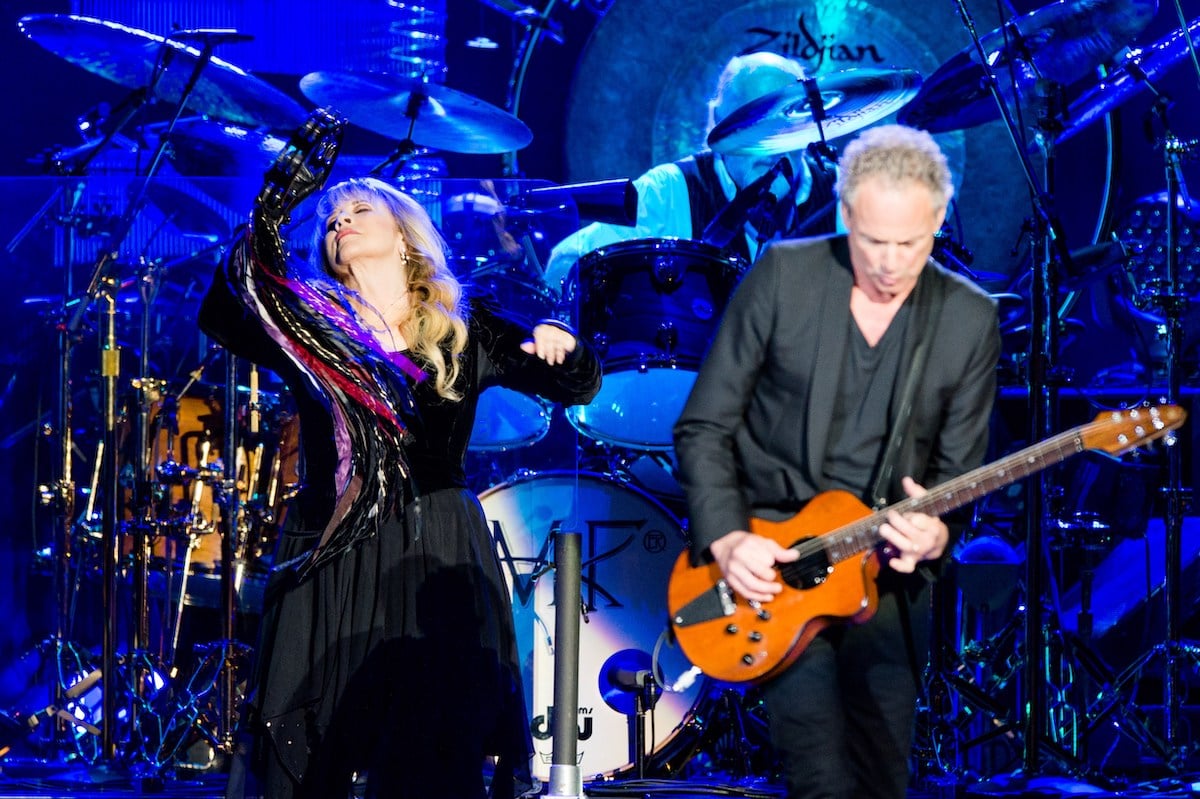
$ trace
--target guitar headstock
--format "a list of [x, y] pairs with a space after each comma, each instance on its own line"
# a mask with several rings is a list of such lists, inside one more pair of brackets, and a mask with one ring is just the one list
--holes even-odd
[[1080, 435], [1086, 449], [1100, 450], [1111, 454], [1118, 455], [1161, 438], [1182, 425], [1187, 417], [1187, 412], [1179, 406], [1170, 404], [1142, 405], [1126, 409], [1103, 412], [1097, 415], [1092, 423], [1084, 426]]

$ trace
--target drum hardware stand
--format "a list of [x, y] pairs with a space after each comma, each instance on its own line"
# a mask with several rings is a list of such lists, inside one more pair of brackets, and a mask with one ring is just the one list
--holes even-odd
[[[1019, 669], [1017, 648], [1018, 632], [1025, 625], [1022, 612], [1011, 613], [1004, 627], [984, 638], [977, 620], [972, 632], [965, 631], [962, 608], [967, 601], [948, 598], [947, 593], [957, 590], [946, 579], [934, 584], [930, 662], [925, 672], [918, 718], [924, 713], [927, 720], [923, 732], [928, 738], [928, 764], [936, 769], [936, 775], [964, 779], [971, 775], [965, 771], [964, 752], [1000, 739], [1007, 741], [1015, 751], [1023, 748], [1020, 728], [1010, 707], [995, 694], [1006, 689]], [[944, 748], [954, 745], [952, 762], [948, 762]], [[982, 765], [977, 773], [982, 773], [987, 767]]]
[[172, 629], [172, 635], [166, 662], [172, 664], [170, 674], [172, 678], [178, 676], [178, 670], [175, 664], [187, 595], [188, 585], [191, 574], [192, 553], [198, 544], [198, 535], [214, 534], [214, 521], [203, 517], [201, 503], [204, 487], [213, 480], [209, 463], [209, 455], [211, 443], [206, 436], [199, 444], [198, 467], [192, 481], [188, 512], [186, 517], [187, 535], [179, 588], [175, 595], [176, 608]]
[[[756, 771], [756, 756], [771, 752], [766, 721], [749, 712], [747, 705], [748, 697], [743, 691], [730, 685], [711, 689], [710, 697], [714, 697], [715, 707], [700, 723], [700, 736], [680, 756], [662, 764], [667, 770], [679, 771], [699, 752], [707, 752], [714, 764], [728, 769], [734, 778], [750, 778], [762, 775], [762, 770]], [[759, 764], [766, 769], [770, 764]]]
[[[385, 159], [371, 169], [367, 174], [373, 176], [381, 176], [387, 168], [391, 167], [390, 179], [396, 179], [404, 165], [419, 155], [426, 153], [428, 149], [417, 146], [409, 137], [402, 140]], [[404, 115], [409, 116], [409, 109], [413, 109], [418, 95], [414, 94], [410, 96], [410, 102]], [[411, 134], [415, 121], [415, 117], [410, 116], [409, 136]]]
[[[1052, 360], [1058, 351], [1058, 321], [1054, 306], [1057, 295], [1057, 273], [1072, 262], [1061, 223], [1052, 207], [1054, 151], [1053, 136], [1040, 136], [1044, 157], [1045, 190], [1040, 186], [1014, 120], [964, 0], [955, 0], [961, 19], [973, 43], [983, 77], [999, 111], [1030, 190], [1035, 217], [1033, 221], [1031, 308], [1031, 349], [1027, 370], [1027, 379], [1032, 441], [1041, 440], [1054, 433], [1060, 375], [1056, 371]], [[1047, 522], [1047, 499], [1050, 493], [1050, 474], [1044, 470], [1040, 475], [1026, 480], [1026, 558], [1025, 663], [1023, 685], [1023, 776], [1032, 777], [1040, 774], [1042, 749], [1055, 749], [1049, 738], [1045, 701], [1046, 683], [1043, 661], [1047, 651], [1043, 615], [1043, 530]], [[1053, 99], [1062, 94], [1055, 85], [1047, 85], [1046, 97]], [[1053, 119], [1053, 113], [1046, 113], [1043, 119]]]
[[[509, 77], [504, 108], [512, 114], [519, 117], [519, 103], [524, 82], [538, 41], [544, 35], [561, 45], [565, 42], [562, 25], [551, 18], [556, 5], [564, 0], [547, 0], [540, 13], [531, 8], [515, 8], [515, 0], [485, 0], [485, 3], [523, 25], [525, 32], [514, 54], [513, 67]], [[517, 151], [509, 151], [502, 156], [504, 177], [521, 176]], [[573, 0], [566, 0], [565, 5], [569, 8], [575, 7]]]
[[[57, 327], [57, 413], [56, 424], [60, 459], [57, 464], [57, 475], [51, 483], [38, 486], [39, 504], [53, 509], [55, 518], [52, 546], [53, 557], [54, 633], [49, 642], [54, 649], [54, 663], [60, 663], [64, 650], [73, 647], [68, 638], [74, 616], [73, 612], [77, 589], [76, 580], [72, 579], [72, 561], [78, 559], [72, 548], [76, 528], [75, 507], [73, 412], [73, 388], [71, 375], [72, 353], [79, 332], [60, 321]], [[68, 225], [64, 237], [64, 298], [74, 293], [73, 274], [77, 238], [74, 228]], [[8, 244], [6, 250], [13, 253], [24, 238], [64, 195], [64, 186], [60, 185], [48, 200]], [[90, 524], [97, 480], [100, 473], [101, 448], [93, 465], [92, 493], [88, 499], [86, 524]], [[75, 215], [83, 198], [84, 182], [77, 182], [70, 197], [70, 203], [65, 215], [69, 218]], [[56, 672], [51, 699], [52, 706], [61, 707], [66, 700], [66, 689]], [[59, 741], [67, 729], [56, 714], [55, 719], [55, 740]]]
[[[1181, 705], [1185, 695], [1180, 689], [1182, 665], [1186, 663], [1194, 670], [1200, 667], [1200, 642], [1181, 639], [1182, 526], [1185, 514], [1191, 508], [1191, 489], [1184, 487], [1182, 452], [1174, 434], [1165, 439], [1167, 446], [1167, 484], [1162, 491], [1165, 502], [1165, 562], [1163, 588], [1165, 619], [1165, 640], [1146, 652], [1125, 669], [1113, 687], [1118, 695], [1129, 683], [1138, 681], [1149, 663], [1162, 658], [1162, 747], [1152, 746], [1171, 773], [1178, 773], [1186, 767], [1188, 757], [1200, 750], [1180, 729]], [[1152, 301], [1162, 309], [1165, 321], [1160, 331], [1165, 344], [1166, 392], [1163, 402], [1174, 403], [1182, 396], [1181, 362], [1184, 340], [1183, 318], [1190, 300], [1181, 288], [1179, 257], [1180, 202], [1186, 195], [1181, 166], [1184, 155], [1196, 156], [1200, 147], [1197, 142], [1182, 142], [1171, 131], [1168, 116], [1171, 101], [1159, 92], [1152, 112], [1161, 122], [1163, 135], [1157, 144], [1162, 148], [1167, 189], [1165, 293]]]
[[212, 681], [217, 690], [217, 715], [214, 747], [227, 754], [233, 752], [235, 725], [236, 680], [234, 656], [237, 646], [235, 639], [235, 617], [237, 609], [237, 590], [234, 571], [234, 559], [244, 550], [242, 522], [244, 516], [238, 482], [238, 420], [237, 415], [238, 357], [225, 350], [225, 375], [224, 436], [222, 444], [222, 477], [213, 488], [216, 508], [220, 508], [220, 523], [215, 527], [221, 538], [221, 558], [220, 567], [221, 619], [220, 664]]
[[132, 477], [129, 507], [132, 519], [129, 528], [133, 533], [133, 625], [130, 643], [131, 667], [129, 672], [132, 704], [130, 722], [136, 730], [145, 686], [144, 676], [153, 675], [154, 667], [142, 668], [150, 663], [149, 586], [150, 551], [155, 519], [152, 507], [152, 486], [156, 477], [150, 435], [150, 405], [160, 397], [164, 382], [150, 378], [151, 316], [159, 288], [158, 267], [143, 261], [138, 283], [142, 314], [140, 329], [139, 377], [130, 382], [136, 393], [133, 449], [135, 464]]

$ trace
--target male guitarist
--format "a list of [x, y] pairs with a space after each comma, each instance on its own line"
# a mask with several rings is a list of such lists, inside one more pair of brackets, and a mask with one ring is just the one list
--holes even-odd
[[[929, 259], [954, 188], [946, 160], [931, 135], [889, 124], [866, 130], [843, 150], [837, 190], [846, 235], [780, 242], [768, 248], [737, 287], [674, 432], [683, 486], [687, 491], [693, 560], [715, 560], [730, 589], [771, 611], [771, 600], [782, 590], [778, 571], [801, 554], [784, 543], [751, 532], [751, 518], [781, 521], [801, 511], [818, 493], [847, 490], [871, 507], [898, 501], [977, 467], [985, 454], [1000, 346], [996, 308], [986, 293]], [[824, 627], [791, 664], [763, 683], [773, 744], [783, 762], [789, 797], [905, 797], [919, 674], [928, 650], [930, 582], [953, 537], [947, 524], [936, 516], [890, 513], [878, 533], [884, 541], [877, 607], [872, 618]]]

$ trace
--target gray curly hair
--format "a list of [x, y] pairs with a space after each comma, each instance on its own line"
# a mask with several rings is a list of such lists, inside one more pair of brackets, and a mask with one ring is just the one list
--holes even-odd
[[838, 164], [838, 178], [836, 190], [842, 203], [851, 207], [860, 184], [869, 177], [878, 176], [891, 183], [914, 181], [929, 187], [937, 210], [947, 207], [954, 194], [952, 178], [946, 157], [937, 143], [928, 132], [905, 126], [893, 124], [868, 128], [845, 147]]

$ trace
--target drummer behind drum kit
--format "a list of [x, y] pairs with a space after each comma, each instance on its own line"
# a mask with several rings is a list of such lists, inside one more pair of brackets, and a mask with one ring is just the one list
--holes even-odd
[[[669, 470], [671, 432], [723, 310], [748, 263], [703, 240], [637, 239], [603, 247], [582, 257], [559, 293], [542, 284], [521, 257], [476, 259], [471, 251], [453, 253], [471, 285], [529, 319], [564, 315], [596, 346], [604, 365], [603, 388], [591, 405], [566, 410], [569, 424], [608, 455], [600, 470], [522, 473], [494, 484], [479, 495], [510, 581], [541, 778], [548, 767], [555, 604], [541, 577], [553, 531], [576, 525], [588, 532], [583, 564], [584, 610], [589, 617], [581, 639], [579, 722], [580, 766], [587, 775], [625, 775], [648, 754], [636, 749], [634, 692], [645, 691], [657, 720], [647, 746], [660, 756], [700, 729], [696, 708], [711, 697], [689, 681], [688, 663], [664, 644], [667, 577], [687, 538], [680, 516], [624, 478], [616, 467], [650, 455]], [[132, 383], [138, 396], [116, 402], [136, 410], [117, 464], [106, 476], [101, 463], [119, 456], [99, 446], [83, 525], [75, 525], [69, 436], [65, 442], [61, 480], [43, 492], [61, 517], [55, 564], [60, 610], [72, 607], [65, 553], [121, 537], [119, 569], [138, 585], [162, 586], [173, 616], [163, 624], [169, 646], [147, 652], [147, 597], [141, 596], [130, 655], [117, 670], [112, 629], [106, 629], [105, 672], [120, 674], [123, 685], [104, 684], [109, 710], [116, 695], [137, 706], [125, 723], [138, 724], [135, 755], [165, 769], [195, 737], [229, 751], [237, 701], [233, 615], [254, 611], [287, 494], [297, 486], [297, 426], [282, 390], [262, 391], [256, 369], [244, 391], [231, 357], [224, 384], [198, 396], [192, 389], [209, 361], [197, 368], [182, 389], [143, 370]], [[265, 129], [288, 133], [302, 121], [303, 109], [285, 95], [211, 53], [236, 32], [196, 31], [172, 40], [85, 16], [29, 15], [20, 21], [26, 36], [72, 63], [133, 90], [138, 103], [150, 96], [178, 105], [175, 119], [145, 129], [180, 170], [220, 168], [235, 176], [257, 175], [283, 144]], [[850, 69], [799, 82], [738, 109], [711, 132], [707, 144], [719, 153], [782, 154], [856, 131], [891, 114], [934, 131], [960, 129], [994, 117], [990, 99], [979, 96], [978, 66], [968, 49], [926, 82], [911, 69]], [[416, 79], [317, 71], [300, 80], [305, 97], [346, 114], [351, 122], [397, 141], [395, 149], [372, 173], [399, 170], [424, 148], [466, 153], [504, 153], [527, 146], [532, 134], [516, 117], [459, 91]], [[1059, 3], [1020, 19], [1015, 24], [1029, 50], [1008, 51], [1008, 35], [996, 31], [981, 40], [1013, 65], [1059, 79], [1078, 79], [1104, 61], [1147, 21], [1146, 2], [1110, 2], [1130, 13], [1100, 15], [1124, 26], [1120, 31], [1098, 29], [1079, 3]], [[484, 394], [469, 449], [486, 455], [523, 451], [548, 433], [552, 410], [539, 400], [493, 388]], [[1102, 116], [1183, 57], [1182, 32], [1152, 47], [1070, 105], [1061, 124], [1060, 141]], [[196, 646], [199, 665], [185, 690], [155, 684], [154, 675], [173, 672], [185, 605], [221, 608], [223, 641]], [[118, 247], [144, 196], [178, 214], [189, 205], [149, 175], [115, 233]], [[136, 111], [136, 107], [100, 140], [51, 159], [63, 173], [85, 174], [88, 165]], [[79, 743], [99, 730], [88, 716], [71, 733], [77, 749], [91, 760], [110, 758], [113, 749]], [[86, 297], [63, 299], [76, 318], [105, 290], [103, 257]], [[187, 223], [222, 241], [221, 223], [193, 207]], [[93, 504], [109, 492], [128, 506], [117, 524]], [[96, 671], [93, 657], [76, 654], [78, 678]], [[55, 699], [80, 707], [68, 684], [58, 684]], [[1029, 89], [1021, 82], [1003, 88], [1010, 101]], [[184, 106], [206, 115], [203, 120], [178, 120]], [[454, 200], [489, 206], [487, 194]], [[70, 641], [58, 640], [58, 652], [80, 652]], [[68, 373], [71, 344], [59, 342]], [[70, 628], [70, 618], [59, 618], [59, 634]], [[71, 430], [68, 402], [61, 428]]]

